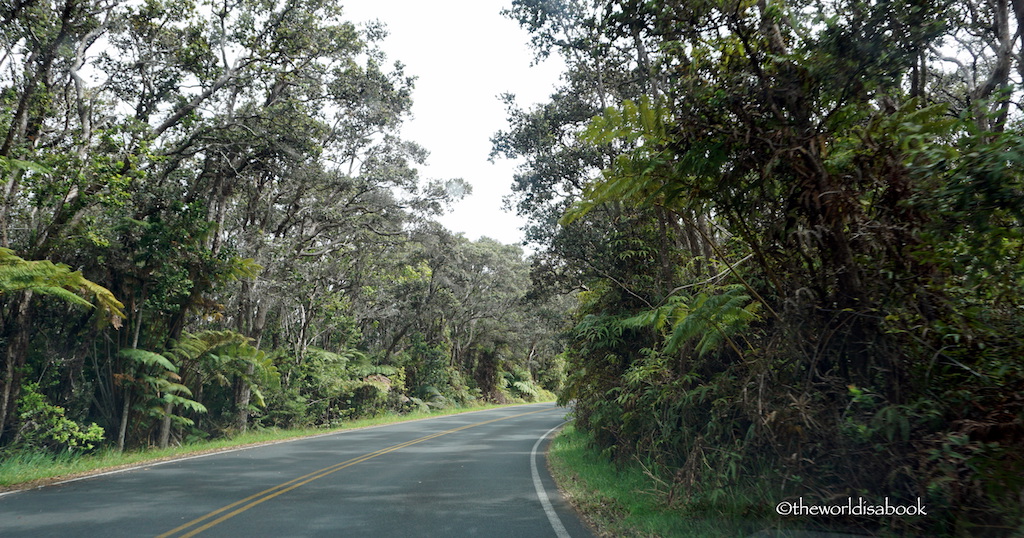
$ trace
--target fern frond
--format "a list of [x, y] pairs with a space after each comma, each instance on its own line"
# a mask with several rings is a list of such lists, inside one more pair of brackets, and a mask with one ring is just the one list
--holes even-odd
[[536, 388], [534, 387], [532, 383], [524, 381], [516, 381], [512, 383], [512, 388], [520, 393], [536, 397], [538, 393]]
[[[79, 271], [73, 271], [65, 264], [55, 264], [47, 260], [28, 261], [18, 256], [10, 249], [0, 247], [0, 294], [11, 292], [26, 291], [53, 296], [71, 304], [89, 307], [98, 307], [105, 317], [118, 329], [121, 324], [121, 319], [125, 318], [123, 311], [124, 305], [107, 289], [87, 279]], [[90, 296], [94, 299], [92, 303], [81, 296]]]
[[722, 289], [721, 293], [714, 295], [701, 293], [694, 297], [688, 308], [680, 308], [674, 311], [673, 328], [665, 346], [666, 353], [675, 353], [689, 341], [697, 340], [696, 349], [698, 355], [702, 356], [715, 349], [724, 341], [744, 328], [757, 317], [756, 312], [758, 306], [756, 302], [752, 303], [750, 296], [743, 293], [744, 289], [740, 286], [729, 286]]
[[215, 354], [217, 350], [235, 345], [247, 344], [251, 339], [233, 331], [227, 330], [222, 331], [209, 330], [196, 333], [184, 333], [172, 346], [168, 352], [181, 360], [188, 361], [194, 361], [207, 354]]
[[171, 362], [168, 358], [158, 353], [139, 349], [122, 349], [119, 353], [119, 355], [138, 364], [148, 366], [158, 366], [167, 371], [174, 372], [178, 372], [178, 367]]
[[209, 411], [204, 405], [194, 400], [182, 397], [172, 393], [166, 393], [162, 396], [161, 400], [197, 413], [205, 413]]

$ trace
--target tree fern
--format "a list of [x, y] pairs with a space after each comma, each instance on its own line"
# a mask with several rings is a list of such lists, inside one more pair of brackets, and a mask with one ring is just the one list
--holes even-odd
[[[10, 249], [0, 247], [0, 294], [23, 291], [54, 296], [68, 303], [88, 307], [98, 307], [105, 318], [116, 327], [120, 327], [121, 321], [125, 316], [123, 312], [124, 305], [107, 289], [85, 278], [80, 272], [74, 271], [64, 264], [55, 264], [47, 260], [28, 261], [18, 256]], [[92, 303], [81, 296], [93, 297]]]
[[567, 224], [581, 218], [598, 206], [613, 201], [622, 201], [636, 205], [663, 204], [678, 196], [679, 189], [675, 189], [679, 174], [679, 163], [673, 162], [674, 156], [666, 147], [668, 137], [666, 132], [665, 119], [668, 113], [665, 108], [652, 102], [645, 96], [636, 102], [629, 100], [624, 101], [621, 108], [607, 107], [603, 114], [592, 119], [584, 134], [585, 140], [598, 145], [617, 145], [622, 151], [611, 166], [602, 172], [602, 178], [589, 184], [585, 189], [582, 197], [567, 210], [561, 222]]
[[[227, 387], [237, 378], [248, 385], [255, 405], [259, 407], [265, 407], [265, 398], [258, 385], [275, 382], [279, 374], [271, 359], [265, 353], [252, 345], [252, 339], [234, 331], [226, 330], [222, 331], [209, 330], [196, 333], [184, 333], [168, 350], [167, 355], [173, 357], [184, 367], [198, 375], [198, 379], [191, 380], [196, 386], [211, 382]], [[206, 412], [186, 402], [182, 407], [197, 412]]]
[[223, 331], [208, 330], [197, 333], [184, 333], [171, 347], [167, 353], [183, 362], [189, 362], [196, 361], [208, 354], [215, 354], [216, 350], [239, 344], [247, 344], [250, 339], [236, 332], [227, 330]]
[[515, 368], [511, 371], [506, 371], [502, 372], [501, 381], [501, 388], [505, 389], [509, 392], [511, 396], [531, 401], [536, 399], [540, 394], [540, 389], [534, 381], [529, 371], [521, 368]]
[[664, 305], [644, 311], [622, 321], [620, 325], [630, 328], [650, 327], [665, 334], [664, 351], [669, 354], [678, 352], [685, 344], [696, 340], [695, 351], [701, 356], [717, 348], [757, 318], [758, 303], [745, 294], [742, 286], [732, 285], [715, 289], [720, 293], [702, 292], [692, 297], [674, 296], [668, 299]]
[[151, 367], [157, 367], [167, 371], [177, 373], [178, 369], [171, 361], [161, 354], [149, 351], [138, 349], [124, 349], [119, 352], [122, 357], [127, 359], [136, 366]]
[[722, 342], [746, 327], [748, 323], [756, 318], [756, 311], [759, 304], [750, 302], [750, 297], [743, 293], [743, 287], [737, 285], [727, 288], [723, 293], [715, 295], [699, 294], [694, 298], [688, 312], [675, 322], [671, 336], [666, 343], [666, 352], [674, 353], [685, 343], [699, 337], [696, 347], [697, 352], [701, 356], [718, 347]]
[[161, 418], [169, 416], [176, 423], [189, 425], [193, 422], [190, 419], [169, 413], [169, 407], [180, 406], [203, 414], [207, 410], [202, 404], [191, 399], [192, 391], [180, 381], [179, 368], [167, 355], [140, 349], [122, 349], [118, 355], [127, 360], [125, 371], [117, 376], [122, 384], [136, 394], [136, 398], [140, 405], [139, 409], [152, 418]]

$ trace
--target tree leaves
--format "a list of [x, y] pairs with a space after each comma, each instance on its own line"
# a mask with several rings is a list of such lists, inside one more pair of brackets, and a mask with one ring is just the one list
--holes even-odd
[[[398, 62], [390, 66], [377, 46], [384, 33], [377, 23], [364, 30], [343, 18], [340, 5], [322, 0], [240, 1], [221, 6], [158, 0], [128, 3], [85, 1], [66, 4], [28, 3], [5, 14], [0, 102], [3, 141], [0, 150], [0, 245], [13, 247], [0, 251], [0, 304], [7, 309], [0, 331], [6, 349], [0, 357], [0, 444], [17, 427], [16, 394], [24, 380], [40, 378], [53, 401], [73, 401], [77, 414], [99, 416], [108, 431], [118, 431], [118, 446], [159, 443], [244, 429], [251, 419], [267, 424], [330, 423], [362, 405], [360, 412], [403, 408], [400, 396], [433, 385], [453, 402], [467, 403], [511, 370], [520, 384], [487, 396], [535, 398], [528, 385], [535, 377], [557, 386], [563, 371], [541, 377], [559, 350], [560, 306], [544, 303], [539, 314], [523, 302], [530, 268], [518, 247], [456, 237], [431, 220], [468, 191], [461, 179], [421, 179], [416, 168], [428, 158], [425, 148], [401, 137], [400, 126], [410, 109], [413, 81]], [[60, 303], [95, 307], [96, 317], [127, 329], [116, 333], [105, 326], [89, 327]]]

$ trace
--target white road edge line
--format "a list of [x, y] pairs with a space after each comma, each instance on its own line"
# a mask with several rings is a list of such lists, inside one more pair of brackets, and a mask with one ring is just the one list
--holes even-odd
[[552, 527], [555, 533], [558, 538], [571, 538], [560, 520], [551, 503], [548, 495], [540, 477], [537, 464], [537, 452], [540, 445], [551, 433], [565, 425], [569, 421], [566, 421], [549, 430], [540, 437], [534, 445], [530, 455], [532, 476], [537, 494]]

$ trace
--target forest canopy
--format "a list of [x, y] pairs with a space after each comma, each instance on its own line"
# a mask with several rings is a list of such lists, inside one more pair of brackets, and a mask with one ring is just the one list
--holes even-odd
[[563, 378], [558, 343], [560, 300], [527, 302], [529, 266], [521, 249], [484, 238], [472, 241], [433, 222], [469, 186], [457, 179], [422, 180], [416, 171], [429, 152], [400, 134], [412, 102], [414, 80], [397, 61], [391, 65], [377, 46], [386, 33], [381, 23], [354, 26], [336, 3], [316, 0], [206, 2], [159, 1], [56, 0], [0, 2], [0, 451], [0, 457], [27, 451], [81, 452], [103, 446], [119, 449], [168, 445], [260, 427], [329, 426], [351, 417], [489, 401], [533, 401], [559, 388]]

